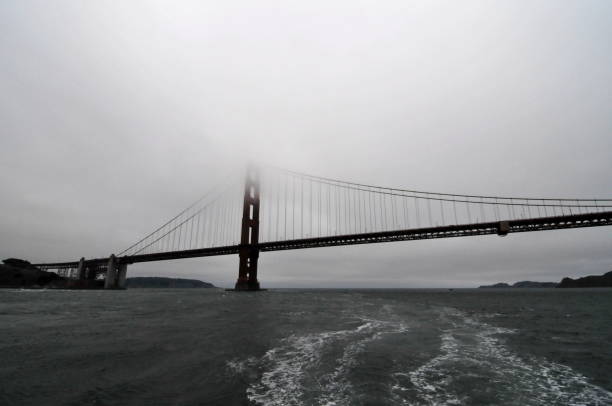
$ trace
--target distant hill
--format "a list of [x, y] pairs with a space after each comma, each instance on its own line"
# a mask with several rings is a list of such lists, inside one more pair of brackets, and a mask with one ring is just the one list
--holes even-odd
[[602, 275], [593, 275], [580, 278], [576, 279], [568, 278], [570, 277], [563, 278], [561, 282], [558, 287], [563, 288], [579, 288], [602, 287], [612, 287], [612, 270]]
[[192, 279], [170, 278], [164, 277], [132, 277], [127, 279], [127, 287], [130, 288], [214, 288], [214, 284]]
[[517, 282], [512, 285], [505, 283], [499, 283], [491, 285], [483, 285], [478, 288], [551, 288], [555, 287], [562, 288], [580, 288], [603, 287], [612, 287], [612, 270], [602, 275], [592, 275], [576, 279], [568, 278], [570, 277], [563, 278], [560, 283], [546, 282], [539, 282], [525, 281]]
[[509, 288], [512, 286], [506, 283], [495, 283], [497, 284], [489, 285], [482, 285], [478, 287], [480, 288]]
[[554, 282], [542, 282], [524, 281], [520, 281], [512, 285], [513, 288], [553, 288], [558, 286], [558, 283]]
[[558, 286], [558, 284], [553, 282], [543, 282], [525, 281], [521, 281], [510, 285], [506, 283], [499, 283], [492, 285], [484, 285], [478, 287], [480, 288], [553, 288]]

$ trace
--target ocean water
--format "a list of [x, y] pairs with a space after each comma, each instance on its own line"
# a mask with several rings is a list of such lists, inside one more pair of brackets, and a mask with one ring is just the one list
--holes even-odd
[[124, 291], [0, 290], [0, 405], [612, 405], [612, 289], [570, 290], [273, 290], [255, 293], [237, 293], [211, 289], [153, 290], [136, 289]]

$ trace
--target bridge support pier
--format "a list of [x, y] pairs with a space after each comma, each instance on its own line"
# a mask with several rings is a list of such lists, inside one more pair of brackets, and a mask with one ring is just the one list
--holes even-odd
[[238, 279], [235, 285], [235, 290], [240, 291], [256, 291], [261, 289], [257, 277], [257, 266], [259, 254], [258, 242], [259, 230], [259, 210], [260, 204], [259, 181], [259, 176], [256, 168], [250, 166], [247, 171], [245, 186], [242, 223], [241, 236], [241, 241], [239, 253], [239, 274]]
[[79, 261], [77, 269], [77, 277], [79, 281], [82, 281], [86, 279], [86, 272], [85, 259], [83, 256]]
[[97, 275], [96, 273], [98, 270], [98, 265], [94, 264], [90, 264], [86, 265], [86, 276], [87, 280], [92, 281], [94, 281], [95, 280]]
[[108, 258], [108, 264], [106, 267], [106, 278], [104, 281], [104, 289], [125, 289], [126, 285], [127, 269], [127, 264], [123, 264], [118, 261], [114, 254]]
[[127, 268], [127, 264], [121, 264], [118, 266], [117, 287], [117, 288], [121, 289], [125, 289], [126, 287]]
[[117, 267], [117, 263], [116, 258], [113, 253], [109, 258], [108, 262], [104, 288], [107, 289], [112, 289], [116, 287]]
[[108, 261], [104, 289], [126, 289], [127, 263], [120, 263], [117, 259], [114, 254], [110, 256]]

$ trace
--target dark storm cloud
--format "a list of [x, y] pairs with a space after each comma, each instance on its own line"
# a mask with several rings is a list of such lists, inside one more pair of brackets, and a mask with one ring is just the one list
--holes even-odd
[[[606, 1], [514, 3], [498, 1], [440, 2], [179, 2], [145, 1], [141, 2], [9, 1], [0, 4], [0, 174], [1, 198], [0, 254], [38, 261], [102, 256], [120, 250], [180, 210], [242, 162], [252, 159], [309, 173], [376, 184], [446, 192], [569, 197], [611, 197], [612, 187], [612, 54], [609, 50], [611, 4]], [[612, 266], [611, 231], [605, 228], [514, 235], [503, 239], [491, 237], [401, 243], [262, 254], [261, 278], [267, 286], [460, 286], [502, 280], [537, 279], [558, 280], [563, 276], [605, 272]], [[236, 273], [237, 259], [227, 257], [132, 266], [131, 274], [187, 275], [231, 285]]]

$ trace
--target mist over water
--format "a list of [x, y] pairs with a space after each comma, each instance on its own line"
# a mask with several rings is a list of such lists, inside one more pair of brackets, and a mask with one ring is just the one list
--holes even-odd
[[612, 405], [612, 326], [612, 290], [493, 290], [276, 290], [247, 294], [204, 289], [196, 290], [56, 291], [1, 290], [0, 294], [0, 351], [2, 355], [0, 405], [144, 405], [358, 405], [363, 404], [392, 405]]

